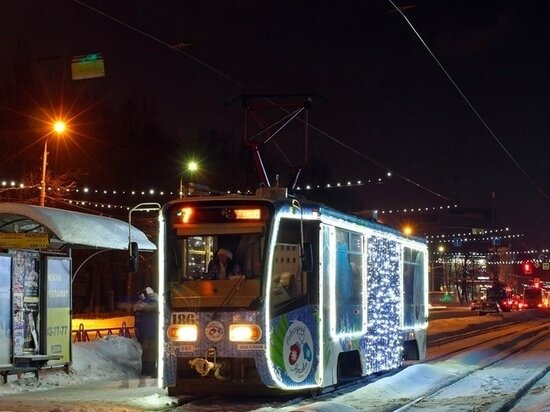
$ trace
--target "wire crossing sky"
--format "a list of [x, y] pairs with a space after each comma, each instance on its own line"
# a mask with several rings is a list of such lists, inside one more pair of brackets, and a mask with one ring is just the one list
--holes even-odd
[[[180, 48], [170, 44], [149, 33], [148, 33], [83, 2], [80, 0], [73, 0], [74, 2], [95, 12], [115, 22], [168, 48], [176, 51], [191, 59], [196, 63], [213, 72], [239, 87], [252, 93], [259, 93], [245, 85], [226, 73], [220, 70]], [[345, 143], [331, 134], [315, 126], [310, 123], [309, 126], [332, 141], [354, 153], [362, 158], [383, 169], [390, 171], [394, 175], [398, 177], [420, 189], [430, 193], [442, 199], [449, 201], [450, 199], [442, 194], [437, 192], [418, 182], [401, 174], [394, 169], [385, 165], [362, 152]]]
[[401, 9], [391, 0], [388, 0], [395, 9], [403, 18], [437, 64], [441, 69], [465, 102], [499, 146], [513, 163], [544, 198], [548, 198], [548, 196], [543, 189], [539, 186], [519, 163], [496, 135], [470, 101], [439, 60], [435, 55], [411, 22], [405, 15]]

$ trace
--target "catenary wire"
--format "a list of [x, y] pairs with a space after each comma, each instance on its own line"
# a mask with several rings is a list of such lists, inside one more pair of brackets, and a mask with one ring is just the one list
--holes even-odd
[[[197, 58], [181, 49], [174, 46], [156, 37], [123, 21], [80, 0], [74, 0], [72, 1], [102, 16], [119, 24], [168, 48], [182, 53], [196, 63], [212, 71], [234, 84], [255, 94], [256, 92], [227, 74], [207, 63]], [[309, 126], [313, 129], [329, 139], [379, 167], [390, 171], [396, 176], [417, 187], [449, 202], [449, 198], [428, 188], [425, 186], [408, 178], [357, 150], [328, 133], [316, 127], [310, 123]]]
[[525, 170], [516, 160], [489, 126], [473, 105], [439, 60], [418, 32], [410, 21], [405, 15], [400, 8], [396, 6], [392, 0], [388, 0], [389, 2], [403, 18], [428, 52], [460, 95], [465, 102], [492, 137], [497, 144], [514, 164], [525, 176], [534, 187], [547, 199], [548, 195], [544, 191], [531, 177]]

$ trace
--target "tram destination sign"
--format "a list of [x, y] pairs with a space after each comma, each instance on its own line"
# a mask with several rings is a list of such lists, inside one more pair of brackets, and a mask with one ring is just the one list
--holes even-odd
[[9, 249], [19, 248], [22, 249], [41, 249], [49, 247], [49, 238], [47, 233], [6, 233], [0, 232], [0, 248]]

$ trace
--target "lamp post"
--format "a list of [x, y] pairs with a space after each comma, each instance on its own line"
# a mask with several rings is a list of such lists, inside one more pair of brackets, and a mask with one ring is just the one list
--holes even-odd
[[[195, 161], [191, 161], [187, 163], [187, 168], [183, 171], [186, 172], [191, 172], [191, 174], [196, 173], [194, 172], [198, 171], [199, 166], [197, 162]], [[184, 185], [183, 178], [183, 173], [181, 177], [180, 175], [180, 183], [179, 187], [180, 199], [185, 196], [187, 195], [187, 185]]]
[[[40, 206], [45, 206], [46, 181], [47, 157], [48, 155], [47, 146], [48, 140], [46, 136], [44, 144], [43, 156], [42, 171], [41, 183], [40, 202]], [[53, 130], [58, 136], [62, 134], [65, 130], [66, 126], [63, 121], [56, 121], [53, 125]]]
[[48, 152], [47, 151], [47, 140], [46, 138], [44, 145], [43, 157], [42, 170], [41, 185], [40, 190], [41, 188], [40, 197], [40, 206], [44, 207], [45, 201], [45, 193], [46, 187], [45, 181], [46, 177], [47, 157]]

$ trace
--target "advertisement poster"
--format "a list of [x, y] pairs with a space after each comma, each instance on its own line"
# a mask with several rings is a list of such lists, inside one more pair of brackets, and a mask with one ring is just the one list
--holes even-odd
[[12, 256], [5, 254], [0, 254], [0, 366], [6, 366], [11, 365], [11, 352], [12, 348], [11, 339], [12, 313], [11, 290], [11, 280], [12, 276], [11, 269]]
[[13, 256], [12, 265], [12, 286], [13, 308], [13, 355], [34, 354], [38, 354], [40, 349], [39, 322], [39, 275], [36, 270], [38, 267], [39, 257], [39, 253], [34, 251], [17, 250], [9, 252]]
[[55, 365], [64, 364], [71, 361], [70, 356], [71, 334], [71, 259], [67, 257], [48, 257], [46, 267], [47, 290], [46, 297], [46, 319], [45, 354], [61, 356], [60, 360], [50, 360], [48, 365]]

